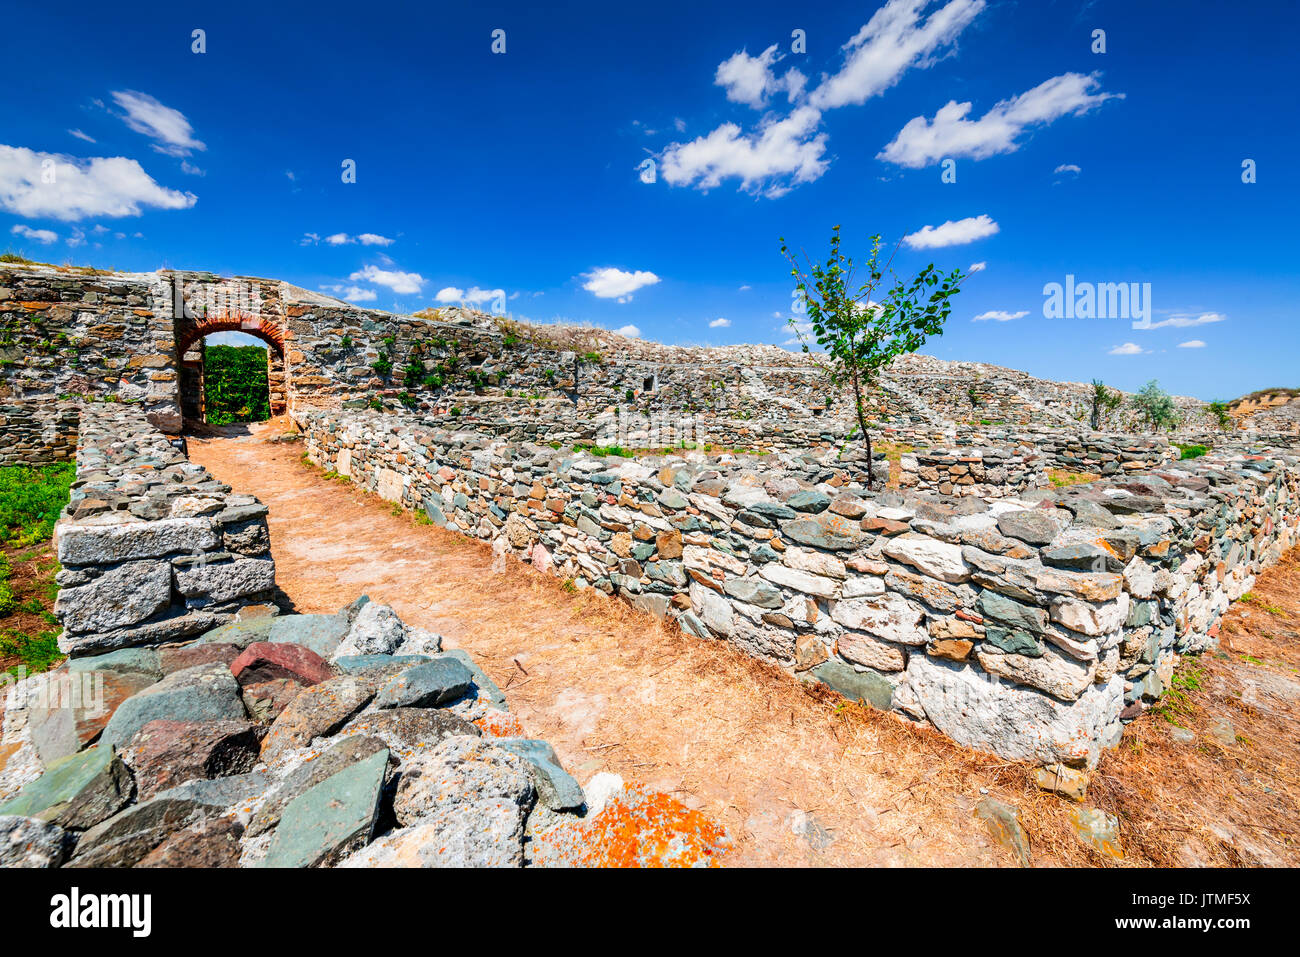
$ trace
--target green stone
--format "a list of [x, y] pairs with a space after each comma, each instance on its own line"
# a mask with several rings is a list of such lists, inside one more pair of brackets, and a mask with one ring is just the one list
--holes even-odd
[[870, 671], [858, 672], [846, 663], [838, 661], [827, 661], [810, 672], [814, 677], [835, 691], [852, 700], [862, 700], [880, 710], [890, 710], [894, 690], [892, 684], [880, 674]]
[[389, 754], [386, 748], [339, 771], [296, 798], [285, 808], [262, 866], [269, 868], [300, 868], [331, 862], [351, 850], [368, 843], [373, 835]]

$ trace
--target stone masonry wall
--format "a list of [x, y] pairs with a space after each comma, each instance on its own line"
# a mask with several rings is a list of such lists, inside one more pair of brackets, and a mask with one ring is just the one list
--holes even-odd
[[265, 507], [254, 496], [238, 494], [184, 457], [146, 418], [139, 407], [89, 403], [82, 410], [77, 456], [77, 471], [69, 503], [54, 530], [61, 590], [54, 608], [64, 629], [59, 642], [64, 653], [76, 656], [180, 640], [228, 622], [239, 607], [271, 597], [275, 584]]
[[74, 457], [80, 412], [80, 402], [70, 401], [0, 399], [0, 466], [23, 465], [43, 465], [69, 461]]
[[305, 411], [296, 416], [312, 460], [383, 496], [583, 586], [615, 594], [700, 636], [726, 639], [750, 654], [935, 727], [964, 744], [1016, 759], [1090, 766], [1129, 720], [1163, 692], [1177, 654], [1209, 647], [1220, 615], [1295, 538], [1300, 464], [1295, 457], [1231, 456], [1170, 464], [1168, 468], [1069, 488], [1042, 488], [995, 500], [866, 492], [831, 456], [675, 456], [638, 459], [603, 458], [435, 429], [392, 415]]

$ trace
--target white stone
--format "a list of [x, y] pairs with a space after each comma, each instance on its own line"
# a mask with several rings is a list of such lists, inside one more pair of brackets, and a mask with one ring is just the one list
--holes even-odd
[[834, 620], [847, 628], [867, 632], [877, 637], [902, 644], [913, 645], [925, 644], [928, 639], [928, 634], [922, 623], [923, 614], [919, 608], [898, 594], [890, 593], [879, 597], [840, 600], [834, 604], [831, 615]]
[[1100, 605], [1065, 597], [1056, 598], [1049, 609], [1051, 619], [1069, 629], [1091, 636], [1101, 636], [1112, 632], [1123, 624], [1128, 614], [1129, 600], [1127, 593], [1121, 593], [1117, 599]]
[[970, 579], [970, 570], [962, 555], [962, 547], [956, 544], [941, 542], [919, 534], [907, 534], [891, 539], [881, 549], [885, 555], [912, 566], [922, 573], [949, 583], [959, 583]]
[[783, 555], [783, 563], [792, 568], [823, 576], [842, 579], [846, 577], [847, 571], [844, 562], [832, 555], [811, 549], [789, 546]]
[[823, 598], [833, 598], [839, 590], [840, 583], [833, 579], [790, 568], [775, 562], [770, 562], [762, 566], [759, 574], [769, 582]]
[[1116, 675], [1103, 685], [1091, 684], [1075, 702], [1066, 704], [1036, 690], [993, 680], [972, 666], [913, 654], [906, 671], [908, 683], [932, 725], [959, 743], [1018, 761], [1096, 765], [1109, 727], [1115, 724], [1123, 707], [1123, 677]]

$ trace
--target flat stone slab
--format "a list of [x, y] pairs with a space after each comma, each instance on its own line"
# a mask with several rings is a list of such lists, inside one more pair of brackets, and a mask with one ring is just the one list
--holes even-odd
[[248, 822], [247, 832], [250, 837], [256, 837], [277, 825], [284, 810], [292, 801], [340, 771], [386, 749], [385, 743], [379, 737], [356, 735], [344, 739], [325, 749], [284, 776], [265, 791], [265, 796]]
[[331, 863], [370, 841], [374, 831], [388, 762], [388, 751], [384, 749], [334, 774], [290, 802], [285, 809], [261, 866], [270, 868], [314, 866]]
[[307, 648], [326, 659], [331, 659], [350, 628], [345, 615], [312, 614], [281, 616], [273, 620], [266, 640], [271, 642], [297, 644]]
[[315, 737], [333, 735], [370, 702], [374, 694], [368, 683], [352, 676], [341, 676], [303, 690], [276, 719], [263, 743], [262, 754], [267, 761], [273, 760], [283, 751], [308, 745]]
[[406, 669], [386, 682], [378, 691], [375, 702], [378, 708], [419, 707], [432, 707], [449, 702], [465, 694], [473, 683], [473, 674], [460, 662], [451, 658], [439, 658]]
[[227, 666], [218, 661], [175, 672], [122, 703], [109, 721], [102, 734], [101, 743], [121, 747], [127, 744], [149, 721], [164, 720], [200, 722], [204, 721], [245, 720], [246, 713], [239, 695], [239, 687]]
[[69, 829], [89, 829], [113, 815], [129, 802], [135, 790], [129, 773], [111, 746], [102, 743], [81, 753], [72, 755], [50, 765], [40, 777], [21, 788], [15, 797], [0, 807], [0, 814], [39, 818]]

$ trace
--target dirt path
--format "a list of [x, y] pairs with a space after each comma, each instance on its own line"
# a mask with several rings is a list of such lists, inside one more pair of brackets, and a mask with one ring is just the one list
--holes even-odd
[[[406, 621], [440, 632], [449, 647], [465, 647], [504, 690], [529, 733], [551, 740], [567, 767], [583, 782], [599, 771], [619, 772], [627, 781], [663, 789], [725, 824], [736, 843], [727, 863], [749, 865], [1007, 865], [1012, 857], [991, 842], [971, 811], [984, 792], [1016, 804], [1033, 839], [1035, 864], [1098, 864], [1104, 861], [1069, 834], [1064, 801], [1036, 790], [1026, 768], [959, 748], [936, 733], [910, 728], [893, 717], [809, 693], [789, 677], [718, 642], [696, 640], [597, 592], [570, 593], [557, 580], [452, 532], [426, 525], [344, 481], [330, 481], [301, 461], [301, 444], [264, 442], [265, 427], [254, 426], [248, 435], [190, 440], [191, 456], [219, 478], [266, 501], [279, 585], [301, 612], [332, 612], [362, 593], [392, 605]], [[1103, 763], [1094, 803], [1127, 817], [1126, 802], [1176, 801], [1176, 779], [1127, 794]], [[1171, 835], [1147, 820], [1142, 845], [1129, 851], [1131, 863], [1176, 863], [1165, 854]], [[1164, 723], [1150, 718], [1145, 733], [1168, 737]], [[1232, 862], [1230, 857], [1201, 850], [1206, 863]], [[1198, 846], [1216, 841], [1208, 830]]]

